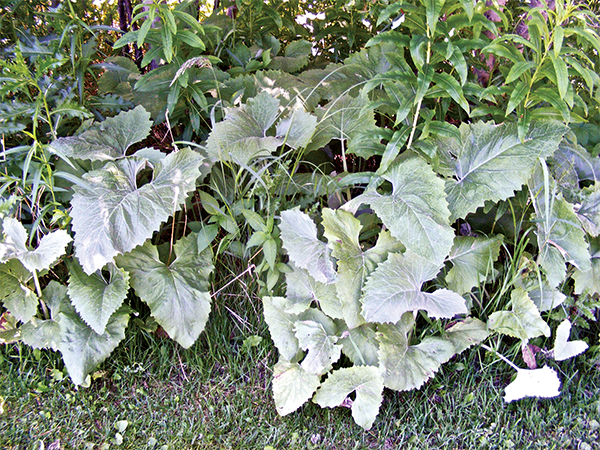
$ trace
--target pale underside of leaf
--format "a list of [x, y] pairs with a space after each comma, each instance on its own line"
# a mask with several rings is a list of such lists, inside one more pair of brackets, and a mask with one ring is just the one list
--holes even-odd
[[136, 184], [136, 176], [147, 164], [147, 160], [140, 158], [132, 158], [108, 163], [105, 168], [87, 173], [85, 186], [75, 186], [72, 207], [73, 229], [75, 233], [75, 252], [85, 272], [90, 274], [101, 268], [118, 254], [125, 253], [144, 243], [160, 225], [179, 209], [184, 202], [188, 192], [194, 189], [202, 158], [199, 154], [187, 148], [170, 154], [155, 167], [153, 181], [138, 188]]
[[425, 281], [431, 280], [438, 272], [441, 266], [434, 264], [408, 249], [404, 254], [391, 253], [384, 263], [380, 264], [377, 268], [368, 278], [364, 288], [363, 305], [363, 315], [368, 322], [393, 323], [398, 321], [405, 312], [412, 311], [425, 310], [430, 317], [443, 318], [449, 318], [468, 312], [464, 299], [456, 293], [442, 288], [432, 293], [422, 292], [421, 288]]
[[352, 392], [356, 392], [356, 397], [352, 404], [352, 415], [356, 423], [365, 429], [370, 429], [377, 415], [382, 402], [383, 380], [378, 368], [369, 366], [357, 366], [359, 367], [344, 368], [333, 371], [322, 384], [314, 396], [313, 401], [324, 407], [332, 408], [341, 405]]
[[529, 397], [553, 398], [559, 395], [560, 381], [555, 370], [546, 366], [540, 369], [531, 370], [519, 369], [515, 380], [505, 388], [505, 395], [504, 399], [507, 403]]
[[569, 359], [583, 352], [588, 348], [588, 344], [583, 341], [568, 341], [571, 328], [571, 322], [566, 318], [556, 329], [555, 345], [553, 351], [554, 359], [558, 361]]

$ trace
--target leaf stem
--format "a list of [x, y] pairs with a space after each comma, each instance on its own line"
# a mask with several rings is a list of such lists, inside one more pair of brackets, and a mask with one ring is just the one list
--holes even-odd
[[494, 353], [502, 360], [517, 371], [521, 369], [508, 359], [496, 350], [492, 348], [485, 344], [480, 344], [482, 348], [483, 348]]

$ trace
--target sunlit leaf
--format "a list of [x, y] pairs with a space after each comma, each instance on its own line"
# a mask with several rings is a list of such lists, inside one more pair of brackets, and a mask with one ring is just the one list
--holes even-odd
[[504, 399], [507, 403], [529, 397], [534, 397], [549, 398], [559, 396], [560, 381], [557, 374], [554, 369], [545, 366], [544, 368], [532, 370], [518, 369], [516, 379], [505, 388], [505, 395]]
[[292, 363], [284, 360], [277, 363], [273, 369], [274, 373], [272, 382], [273, 386], [273, 394], [277, 411], [279, 415], [284, 416], [295, 411], [310, 399], [320, 384], [320, 376], [307, 372], [297, 363]]
[[74, 186], [75, 194], [72, 201], [73, 230], [75, 231], [75, 252], [85, 272], [90, 274], [101, 268], [118, 254], [125, 253], [144, 243], [160, 225], [164, 221], [181, 207], [185, 200], [188, 192], [195, 188], [195, 182], [200, 174], [199, 167], [203, 159], [198, 153], [188, 149], [184, 149], [168, 155], [154, 167], [152, 181], [138, 188], [136, 178], [143, 169], [147, 168], [149, 163], [146, 159], [135, 157], [107, 163], [102, 169], [90, 172], [85, 175], [85, 185]]
[[23, 322], [29, 321], [37, 312], [38, 298], [36, 294], [27, 286], [33, 275], [24, 267], [20, 261], [16, 259], [12, 259], [5, 263], [0, 265], [0, 299], [5, 307], [14, 317]]
[[583, 352], [588, 348], [588, 343], [581, 341], [568, 341], [571, 328], [570, 320], [566, 319], [557, 327], [556, 332], [555, 345], [553, 351], [554, 359], [558, 361], [569, 359]]
[[301, 348], [308, 352], [300, 365], [306, 372], [321, 375], [331, 370], [333, 365], [340, 358], [342, 346], [336, 344], [338, 340], [337, 336], [329, 334], [322, 324], [308, 320], [295, 322], [295, 334]]
[[292, 271], [286, 274], [286, 298], [293, 303], [287, 310], [287, 312], [297, 314], [305, 311], [315, 300], [321, 309], [328, 317], [342, 319], [342, 305], [338, 297], [335, 285], [318, 282], [310, 275], [306, 269], [302, 269], [298, 267], [291, 261], [288, 265], [292, 266]]

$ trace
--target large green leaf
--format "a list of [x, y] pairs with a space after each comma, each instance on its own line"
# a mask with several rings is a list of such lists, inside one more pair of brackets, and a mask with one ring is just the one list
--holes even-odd
[[298, 316], [292, 313], [288, 313], [287, 310], [293, 303], [285, 297], [263, 297], [263, 311], [264, 319], [268, 326], [271, 337], [283, 360], [290, 361], [294, 359], [300, 350], [299, 344], [295, 334], [294, 326]]
[[425, 310], [430, 317], [443, 318], [450, 318], [468, 312], [464, 299], [456, 293], [445, 289], [437, 290], [431, 293], [420, 291], [425, 282], [434, 278], [440, 270], [441, 265], [435, 264], [407, 249], [405, 254], [392, 253], [368, 278], [364, 288], [363, 305], [362, 314], [368, 322], [389, 323], [397, 323], [405, 312], [412, 311]]
[[502, 236], [496, 236], [492, 238], [482, 238], [466, 236], [457, 236], [448, 259], [453, 266], [446, 275], [446, 280], [450, 289], [460, 294], [464, 294], [471, 291], [472, 288], [486, 282], [487, 277], [493, 273], [493, 263], [497, 260], [502, 240]]
[[118, 115], [108, 119], [89, 128], [80, 135], [58, 139], [51, 144], [51, 149], [61, 155], [71, 158], [94, 160], [113, 160], [125, 156], [128, 149], [131, 145], [144, 139], [150, 132], [152, 124], [149, 113], [142, 106], [138, 106], [130, 111], [122, 112]]
[[209, 157], [213, 162], [231, 160], [237, 163], [246, 164], [253, 158], [268, 155], [275, 151], [282, 142], [282, 139], [266, 134], [275, 123], [280, 114], [279, 110], [280, 102], [264, 91], [252, 99], [248, 100], [247, 104], [237, 108], [228, 109], [225, 120], [215, 125], [207, 141], [207, 148]]
[[293, 262], [287, 263], [292, 268], [291, 272], [286, 273], [286, 298], [294, 304], [286, 312], [298, 314], [306, 310], [313, 302], [317, 302], [321, 310], [328, 316], [334, 319], [343, 319], [342, 306], [337, 294], [336, 285], [323, 283], [317, 281], [310, 275], [306, 269], [299, 268]]
[[542, 122], [532, 123], [522, 143], [518, 136], [517, 124], [496, 125], [489, 123], [478, 122], [473, 124], [464, 124], [460, 126], [461, 139], [441, 138], [434, 140], [442, 165], [449, 169], [452, 177], [447, 180], [446, 190], [452, 221], [464, 217], [489, 201], [496, 202], [510, 197], [527, 182], [534, 170], [539, 158], [550, 156], [557, 148], [568, 128], [557, 122]]
[[70, 304], [67, 298], [61, 307], [58, 320], [60, 325], [62, 337], [59, 348], [72, 381], [77, 385], [83, 384], [87, 375], [93, 371], [99, 364], [107, 358], [125, 336], [125, 331], [129, 318], [129, 308], [123, 307], [115, 312], [106, 325], [104, 333], [100, 335], [96, 333], [89, 327], [85, 323]]
[[50, 318], [45, 320], [34, 317], [28, 322], [24, 324], [21, 328], [22, 339], [24, 343], [34, 348], [48, 348], [57, 351], [62, 339], [62, 334], [60, 326], [60, 317], [61, 307], [63, 304], [69, 307], [67, 293], [67, 287], [55, 281], [51, 281], [42, 292], [42, 298], [49, 310]]
[[363, 324], [364, 320], [360, 314], [362, 289], [367, 276], [373, 271], [378, 264], [387, 258], [388, 253], [403, 250], [403, 246], [386, 232], [382, 232], [375, 247], [364, 251], [359, 241], [359, 237], [362, 227], [361, 222], [348, 212], [341, 210], [333, 210], [326, 208], [323, 212], [323, 218], [324, 234], [327, 239], [332, 250], [332, 254], [338, 261], [338, 278], [336, 282], [336, 287], [341, 306], [342, 317], [350, 329]]
[[539, 252], [538, 263], [544, 272], [550, 285], [555, 288], [566, 277], [566, 267], [564, 263], [568, 262], [585, 272], [591, 268], [589, 251], [585, 233], [572, 205], [565, 200], [560, 193], [556, 194], [556, 188], [552, 180], [544, 177], [543, 171], [540, 167], [529, 182], [529, 186], [535, 211]]
[[307, 372], [297, 363], [292, 363], [284, 360], [279, 362], [274, 366], [273, 389], [273, 394], [277, 411], [282, 416], [292, 413], [309, 400], [320, 384], [320, 376]]
[[30, 250], [26, 243], [28, 238], [26, 229], [20, 222], [13, 218], [7, 218], [3, 220], [4, 242], [0, 242], [0, 262], [5, 262], [11, 259], [18, 259], [30, 272], [39, 271], [50, 268], [53, 263], [61, 256], [65, 253], [65, 249], [71, 240], [71, 238], [67, 232], [63, 230], [56, 230], [42, 237], [37, 248]]
[[311, 320], [296, 322], [294, 328], [296, 337], [301, 348], [308, 352], [300, 365], [306, 372], [321, 375], [331, 370], [334, 363], [338, 361], [341, 355], [342, 345], [337, 345], [338, 337], [329, 333], [322, 324]]
[[324, 283], [330, 283], [335, 280], [336, 274], [332, 260], [330, 256], [331, 251], [328, 246], [317, 238], [317, 227], [309, 216], [297, 209], [284, 211], [281, 214], [281, 222], [280, 227], [283, 246], [288, 252], [290, 259], [299, 267], [306, 269], [315, 280]]
[[98, 334], [103, 334], [107, 323], [115, 311], [120, 307], [127, 295], [129, 288], [129, 274], [122, 269], [117, 268], [114, 264], [108, 263], [106, 276], [99, 270], [90, 275], [85, 274], [79, 264], [74, 261], [68, 265], [70, 275], [68, 289], [68, 294], [71, 302], [83, 320]]
[[600, 236], [600, 182], [598, 182], [593, 185], [582, 189], [579, 193], [581, 197], [581, 203], [575, 207], [576, 213], [585, 231], [592, 236]]
[[453, 244], [454, 232], [448, 223], [449, 212], [445, 198], [443, 181], [438, 178], [429, 165], [419, 158], [414, 157], [392, 166], [382, 177], [391, 182], [393, 189], [391, 194], [381, 194], [376, 191], [368, 191], [349, 202], [343, 209], [357, 208], [361, 203], [369, 204], [389, 229], [393, 236], [400, 240], [407, 248], [436, 264], [442, 262], [449, 252]]
[[546, 322], [542, 319], [539, 311], [536, 306], [523, 289], [517, 288], [511, 293], [511, 311], [497, 311], [490, 315], [488, 322], [489, 329], [501, 333], [518, 338], [525, 342], [532, 338], [537, 337], [541, 335], [550, 336], [550, 329]]
[[595, 238], [590, 241], [591, 263], [591, 268], [586, 272], [576, 269], [573, 275], [573, 279], [575, 282], [575, 288], [574, 293], [578, 295], [585, 294], [593, 295], [600, 293], [600, 238]]
[[382, 402], [383, 380], [378, 368], [369, 366], [358, 366], [360, 367], [344, 368], [332, 372], [322, 384], [313, 398], [314, 402], [318, 403], [321, 407], [337, 407], [348, 401], [347, 397], [353, 392], [357, 393], [351, 407], [352, 415], [356, 423], [366, 429], [370, 428], [375, 420]]
[[291, 112], [289, 117], [284, 118], [278, 122], [276, 129], [276, 133], [281, 142], [295, 149], [303, 148], [307, 146], [311, 139], [316, 129], [317, 123], [317, 118], [313, 115], [306, 112], [302, 109], [298, 108]]
[[129, 158], [107, 163], [102, 169], [90, 172], [84, 176], [85, 184], [73, 187], [75, 194], [72, 201], [73, 230], [75, 231], [75, 253], [86, 273], [90, 274], [101, 268], [118, 254], [127, 252], [140, 245], [156, 231], [162, 222], [179, 209], [184, 202], [188, 192], [194, 189], [202, 158], [199, 154], [189, 149], [184, 149], [168, 155], [154, 167], [153, 181], [137, 188], [137, 175], [150, 164], [146, 159], [137, 157]]
[[379, 358], [381, 371], [384, 379], [384, 385], [389, 388], [400, 391], [409, 390], [419, 388], [437, 372], [442, 364], [448, 361], [456, 352], [453, 344], [447, 340], [435, 337], [427, 337], [419, 345], [410, 345], [408, 337], [414, 326], [414, 319], [412, 313], [406, 313], [397, 325], [389, 325], [385, 324], [379, 325], [377, 335], [380, 343]]
[[127, 270], [131, 276], [130, 283], [139, 297], [149, 305], [152, 315], [168, 334], [173, 339], [185, 348], [189, 348], [196, 340], [204, 328], [210, 311], [211, 300], [209, 278], [213, 268], [212, 261], [212, 251], [210, 247], [199, 250], [197, 233], [193, 233], [177, 241], [174, 246], [171, 261], [163, 262], [159, 256], [158, 249], [148, 241], [128, 254], [118, 257], [118, 264]]
[[5, 263], [0, 265], [0, 299], [5, 307], [14, 317], [23, 322], [29, 321], [37, 312], [38, 300], [37, 295], [28, 286], [28, 282], [32, 279], [32, 274], [24, 267], [20, 261], [16, 259], [12, 259]]
[[453, 325], [447, 329], [445, 338], [452, 343], [457, 354], [485, 340], [490, 335], [486, 324], [483, 322], [477, 319], [469, 317]]
[[379, 349], [379, 343], [376, 338], [376, 325], [371, 323], [362, 325], [358, 327], [342, 331], [339, 343], [342, 344], [342, 352], [357, 366], [362, 365], [375, 366], [379, 365], [378, 353]]

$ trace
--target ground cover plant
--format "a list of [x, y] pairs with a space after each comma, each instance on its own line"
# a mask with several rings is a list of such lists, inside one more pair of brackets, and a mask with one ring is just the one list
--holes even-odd
[[[242, 347], [251, 354], [253, 335], [267, 342], [266, 328], [279, 356], [269, 353], [275, 409], [281, 415], [292, 414], [310, 400], [323, 408], [348, 407], [356, 423], [366, 429], [375, 426], [386, 392], [419, 389], [447, 364], [483, 351], [514, 369], [515, 379], [504, 384], [506, 403], [529, 397], [557, 397], [568, 377], [569, 360], [591, 347], [588, 366], [592, 368], [597, 344], [598, 248], [598, 187], [600, 51], [597, 16], [583, 5], [575, 3], [436, 1], [377, 2], [356, 15], [352, 6], [333, 8], [340, 14], [326, 14], [318, 42], [311, 43], [292, 18], [300, 6], [274, 2], [255, 7], [225, 4], [202, 22], [194, 3], [138, 5], [132, 12], [137, 29], [112, 38], [115, 52], [131, 44], [146, 50], [139, 64], [123, 56], [103, 57], [94, 40], [82, 46], [86, 33], [117, 32], [105, 27], [91, 28], [72, 21], [44, 46], [36, 36], [7, 45], [2, 83], [4, 147], [0, 283], [3, 307], [1, 340], [20, 353], [23, 345], [59, 352], [72, 383], [89, 386], [100, 363], [107, 364], [129, 329], [169, 337], [186, 350], [193, 347], [210, 321], [211, 305], [222, 290], [251, 273], [257, 280], [248, 296], [264, 316], [263, 335], [252, 334]], [[340, 20], [351, 21], [356, 33], [338, 46], [326, 38]], [[83, 95], [85, 82], [96, 87], [93, 96]]]

